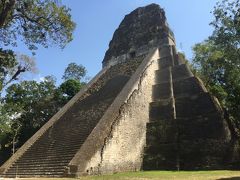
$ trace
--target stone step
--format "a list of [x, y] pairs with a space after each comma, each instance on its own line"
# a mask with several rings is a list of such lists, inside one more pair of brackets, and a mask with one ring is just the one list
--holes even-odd
[[43, 146], [42, 145], [31, 147], [33, 148], [30, 148], [28, 152], [44, 151], [50, 151], [54, 150], [55, 151], [59, 151], [63, 150], [68, 151], [75, 150], [80, 148], [82, 143], [78, 143], [80, 144], [75, 144], [74, 146], [70, 144], [68, 145], [69, 144], [64, 144], [64, 147], [63, 145], [55, 144], [51, 145], [50, 143], [47, 147], [47, 145]]
[[76, 151], [78, 151], [80, 147], [79, 148], [71, 149], [66, 149], [62, 148], [56, 149], [47, 149], [47, 147], [45, 151], [41, 149], [42, 150], [38, 150], [34, 151], [33, 150], [25, 152], [22, 157], [26, 156], [35, 155], [46, 155], [57, 154], [55, 155], [70, 153], [76, 153]]
[[63, 177], [63, 173], [59, 174], [58, 176], [58, 174], [54, 175], [55, 174], [49, 175], [44, 175], [38, 174], [24, 175], [19, 175], [17, 176], [14, 174], [4, 176], [4, 178], [17, 178], [15, 177], [20, 178], [33, 178], [31, 177], [38, 178], [45, 178], [49, 177], [54, 178], [58, 178]]
[[[73, 136], [77, 138], [78, 139], [82, 137], [83, 135], [83, 138], [86, 134], [87, 132], [88, 134], [89, 130], [84, 131], [79, 128], [80, 129], [76, 129], [74, 130], [73, 128], [71, 132], [64, 132], [65, 135], [66, 133], [66, 137], [61, 137], [61, 134], [53, 134], [49, 135], [51, 134], [46, 134], [45, 138], [47, 139], [51, 138], [49, 139], [58, 138], [59, 138], [60, 141], [61, 139], [67, 141], [73, 140], [70, 138]], [[75, 131], [77, 132], [74, 132]]]
[[49, 171], [50, 172], [59, 172], [63, 171], [67, 168], [67, 164], [63, 165], [65, 166], [55, 166], [57, 167], [49, 166], [38, 166], [32, 167], [34, 166], [30, 167], [28, 166], [24, 167], [18, 166], [20, 167], [13, 167], [8, 170], [8, 173], [12, 173], [17, 171], [17, 172], [21, 173], [19, 172], [36, 172], [40, 171], [45, 172]]
[[60, 137], [56, 136], [43, 138], [41, 141], [36, 141], [40, 143], [47, 144], [53, 142], [62, 142], [63, 144], [68, 143], [70, 144], [73, 143], [80, 141], [80, 142], [88, 136], [86, 135], [81, 135], [81, 136], [79, 135], [75, 136], [75, 135], [68, 139], [61, 138], [61, 134], [60, 136], [59, 134]]
[[170, 98], [168, 99], [167, 99], [155, 102], [150, 103], [149, 112], [149, 114], [150, 122], [155, 121], [170, 120], [174, 119], [174, 107], [173, 100], [174, 99]]
[[61, 146], [63, 150], [65, 148], [67, 149], [73, 147], [71, 148], [76, 148], [82, 145], [83, 144], [83, 140], [82, 142], [75, 142], [67, 143], [55, 141], [51, 141], [53, 142], [48, 142], [48, 144], [46, 143], [42, 144], [44, 143], [38, 143], [34, 144], [31, 148], [35, 149], [36, 150], [40, 148], [44, 149], [47, 148], [61, 148]]
[[161, 70], [171, 67], [174, 65], [174, 59], [172, 55], [168, 55], [170, 56], [163, 57], [158, 60], [158, 68]]
[[176, 156], [176, 155], [178, 148], [179, 144], [177, 143], [160, 143], [153, 145], [149, 145], [147, 144], [144, 151], [144, 154], [149, 155], [161, 155], [161, 156], [166, 158], [167, 157]]
[[190, 96], [197, 95], [200, 93], [202, 93], [206, 92], [205, 89], [201, 83], [198, 79], [199, 78], [194, 77], [190, 77], [190, 78], [183, 79], [178, 81], [174, 81], [173, 84], [173, 90], [174, 96], [175, 98], [184, 97]]
[[63, 171], [56, 172], [58, 171], [54, 172], [21, 172], [17, 173], [17, 176], [16, 173], [12, 172], [13, 173], [7, 173], [3, 176], [8, 177], [23, 177], [21, 178], [27, 177], [25, 178], [32, 177], [30, 178], [36, 177], [34, 178], [39, 177], [59, 177], [63, 176], [65, 172]]
[[[55, 159], [59, 158], [60, 159], [72, 157], [75, 153], [68, 153], [66, 154], [62, 154], [48, 155], [41, 155], [43, 156], [37, 155], [35, 156], [35, 160], [37, 157], [40, 161], [40, 159], [55, 158]], [[28, 156], [22, 157], [22, 160], [30, 160], [34, 159], [34, 156], [30, 155], [32, 156]]]
[[161, 58], [172, 56], [174, 55], [173, 48], [175, 48], [171, 45], [167, 45], [165, 46], [161, 46], [163, 47], [159, 48], [159, 54]]
[[172, 68], [172, 77], [173, 81], [177, 81], [182, 79], [186, 79], [187, 78], [192, 77], [194, 76], [189, 67], [187, 64], [180, 64], [182, 65], [177, 65], [173, 67]]
[[167, 83], [164, 83], [153, 85], [152, 90], [152, 97], [153, 101], [159, 101], [163, 99], [171, 98], [173, 95], [172, 86], [170, 82], [165, 82]]
[[11, 168], [22, 167], [20, 168], [25, 167], [47, 167], [45, 166], [49, 167], [53, 167], [52, 168], [56, 167], [65, 166], [68, 164], [68, 161], [62, 162], [61, 161], [57, 162], [47, 162], [39, 161], [35, 163], [27, 163], [27, 162], [19, 164], [15, 164], [12, 166], [11, 167]]
[[227, 125], [222, 116], [218, 112], [214, 112], [214, 113], [205, 114], [197, 117], [181, 118], [175, 119], [178, 123], [179, 139], [182, 140], [191, 140], [193, 141], [199, 139], [211, 139], [220, 140], [229, 139], [231, 138], [230, 131], [227, 131], [225, 128]]
[[177, 170], [177, 165], [178, 153], [177, 155], [178, 149], [178, 145], [174, 143], [172, 144], [171, 142], [170, 144], [164, 143], [166, 144], [149, 145], [145, 148], [143, 162], [143, 170]]
[[176, 117], [179, 118], [187, 118], [194, 117], [210, 113], [219, 112], [220, 114], [220, 111], [212, 96], [208, 93], [200, 93], [200, 94], [193, 96], [183, 97], [177, 98], [175, 99], [176, 113]]
[[37, 158], [46, 157], [68, 157], [75, 154], [77, 151], [73, 152], [63, 152], [65, 151], [56, 153], [58, 152], [54, 153], [55, 152], [47, 153], [41, 153], [43, 154], [38, 153], [34, 154], [35, 153], [27, 154], [24, 156], [22, 156], [24, 160], [25, 159], [35, 158], [33, 157]]
[[157, 84], [169, 82], [171, 81], [171, 68], [167, 68], [163, 69], [157, 70], [155, 72], [155, 84]]
[[65, 164], [69, 162], [70, 162], [71, 158], [70, 160], [68, 159], [50, 159], [42, 161], [43, 160], [38, 160], [34, 159], [36, 160], [22, 161], [18, 161], [12, 165], [14, 166], [12, 167], [19, 166], [30, 165], [34, 165], [34, 166], [39, 164], [40, 165], [49, 164], [56, 165], [61, 164]]
[[226, 153], [228, 148], [229, 148], [229, 143], [225, 141], [221, 140], [207, 139], [197, 139], [199, 140], [181, 141], [180, 140], [179, 146], [180, 162], [183, 162], [180, 164], [180, 168], [184, 170], [190, 170], [211, 169], [219, 169], [218, 165], [222, 165], [224, 162], [224, 157], [226, 157]]
[[27, 157], [23, 157], [17, 161], [19, 162], [28, 161], [33, 161], [35, 160], [40, 161], [44, 161], [42, 160], [46, 161], [50, 159], [50, 160], [54, 160], [58, 159], [63, 160], [67, 160], [71, 159], [74, 155], [75, 154], [71, 154], [69, 155], [53, 156], [39, 156], [33, 157], [35, 156]]
[[16, 168], [12, 168], [8, 170], [8, 173], [17, 173], [15, 172], [19, 173], [32, 172], [61, 172], [65, 171], [66, 168], [64, 167], [54, 167], [56, 168], [52, 167], [29, 167], [23, 168], [25, 167], [20, 167]]
[[[72, 130], [67, 130], [60, 126], [68, 126], [64, 124], [62, 125], [56, 125], [54, 128], [54, 132], [47, 132], [48, 136], [44, 136], [48, 138], [52, 136], [52, 137], [61, 135], [59, 133], [61, 132], [67, 135], [65, 136], [67, 137], [63, 137], [61, 138], [65, 139], [63, 138], [68, 139], [72, 136], [74, 136], [78, 137], [80, 135], [84, 135], [84, 134], [89, 132], [89, 131], [93, 125], [94, 124], [88, 124], [88, 127], [87, 128], [83, 128], [81, 127], [85, 124], [82, 124], [78, 121], [72, 121], [69, 123], [78, 123], [80, 124], [74, 127], [70, 126], [72, 127], [66, 127], [64, 128], [69, 128]], [[59, 132], [55, 130], [60, 130]], [[80, 118], [83, 116], [79, 117]], [[79, 131], [80, 130], [82, 131]]]
[[35, 152], [28, 152], [22, 157], [26, 156], [30, 157], [31, 156], [37, 156], [35, 157], [44, 156], [57, 156], [62, 155], [60, 156], [64, 155], [69, 154], [74, 154], [78, 151], [77, 150], [73, 151], [66, 151], [62, 150], [64, 151], [54, 151], [38, 152], [33, 153]]
[[49, 139], [55, 139], [65, 141], [71, 141], [73, 140], [72, 137], [76, 138], [76, 140], [80, 140], [81, 138], [87, 136], [85, 135], [89, 133], [89, 131], [83, 131], [79, 128], [80, 129], [74, 130], [77, 132], [64, 132], [66, 133], [66, 137], [62, 137], [63, 134], [53, 134], [49, 135], [48, 133], [43, 136], [41, 140], [46, 139], [46, 140]]
[[26, 152], [27, 153], [31, 154], [32, 153], [41, 153], [45, 152], [43, 153], [59, 152], [65, 151], [68, 152], [74, 152], [78, 150], [81, 146], [80, 144], [78, 147], [70, 147], [69, 145], [69, 148], [59, 147], [55, 148], [55, 149], [51, 147], [45, 147], [45, 151], [42, 146], [40, 149], [32, 149]]
[[155, 156], [149, 155], [144, 155], [142, 168], [144, 169], [142, 170], [172, 170], [174, 171], [178, 170], [178, 163], [177, 158], [176, 156], [172, 156], [169, 158], [164, 158], [166, 157], [159, 155], [160, 156], [153, 155]]
[[31, 149], [25, 153], [41, 153], [41, 155], [44, 151], [44, 153], [48, 153], [49, 151], [49, 153], [54, 152], [59, 153], [60, 151], [60, 153], [64, 151], [69, 152], [73, 152], [77, 150], [82, 146], [81, 145], [77, 146], [71, 148], [71, 146], [68, 147], [70, 148], [64, 147], [56, 146], [55, 150], [53, 147], [45, 147], [45, 151], [42, 146], [41, 149]]
[[11, 169], [20, 168], [20, 169], [23, 168], [27, 168], [25, 167], [30, 168], [35, 168], [39, 167], [43, 168], [44, 167], [53, 168], [57, 167], [55, 168], [62, 168], [63, 166], [67, 166], [68, 164], [68, 162], [64, 162], [63, 164], [63, 162], [53, 163], [46, 163], [48, 162], [43, 163], [39, 162], [40, 163], [31, 164], [33, 163], [25, 164], [14, 164], [11, 168]]
[[52, 149], [57, 148], [65, 149], [72, 148], [72, 149], [80, 147], [83, 143], [83, 141], [81, 142], [72, 142], [72, 144], [64, 143], [57, 142], [53, 142], [48, 144], [37, 143], [33, 145], [30, 150], [32, 149], [33, 150], [38, 150], [39, 148], [41, 149], [42, 147], [43, 151], [45, 149], [46, 151], [46, 148], [51, 148], [49, 149], [54, 148]]
[[147, 123], [146, 138], [147, 145], [153, 145], [165, 143], [173, 143], [177, 142], [178, 134], [178, 128], [176, 120], [166, 120], [168, 121], [163, 121], [153, 122]]

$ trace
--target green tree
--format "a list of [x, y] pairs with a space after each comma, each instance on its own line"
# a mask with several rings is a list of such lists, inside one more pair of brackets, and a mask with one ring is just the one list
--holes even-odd
[[50, 77], [46, 77], [43, 82], [29, 81], [24, 81], [17, 84], [13, 84], [6, 89], [6, 95], [3, 99], [2, 108], [0, 112], [0, 120], [5, 117], [3, 116], [8, 117], [8, 121], [5, 120], [3, 123], [4, 124], [2, 135], [0, 138], [1, 142], [0, 155], [4, 154], [6, 159], [17, 150], [16, 149], [20, 146], [28, 139], [44, 124], [61, 108], [57, 93], [56, 92], [57, 88], [55, 84], [54, 78]]
[[27, 45], [30, 50], [36, 50], [38, 45], [43, 45], [45, 48], [52, 44], [58, 44], [62, 48], [64, 48], [66, 44], [72, 40], [72, 34], [75, 27], [75, 23], [71, 20], [70, 9], [63, 5], [60, 5], [54, 0], [0, 0], [0, 45], [17, 45], [17, 40], [21, 40]]
[[214, 28], [214, 32], [207, 40], [202, 43], [196, 44], [193, 49], [194, 53], [193, 63], [196, 70], [203, 80], [206, 86], [213, 95], [217, 96], [228, 115], [227, 116], [238, 125], [240, 129], [240, 85], [240, 41], [240, 10], [239, 1], [223, 0], [217, 4], [213, 10], [214, 20], [211, 24]]
[[36, 71], [34, 59], [29, 57], [25, 55], [16, 55], [13, 51], [9, 50], [4, 50], [0, 49], [0, 92], [8, 85], [14, 81], [18, 80], [18, 79], [22, 73], [29, 72], [34, 72]]
[[70, 100], [76, 93], [80, 91], [80, 89], [86, 84], [84, 83], [80, 83], [80, 81], [74, 79], [71, 79], [67, 80], [61, 84], [59, 88], [62, 94], [62, 98], [65, 99], [62, 101], [66, 102]]
[[[11, 123], [10, 118], [7, 113], [6, 110], [2, 104], [0, 104], [0, 140], [4, 139], [7, 133], [11, 132]], [[2, 146], [0, 142], [0, 150]]]
[[87, 72], [85, 67], [82, 65], [81, 64], [79, 65], [75, 63], [71, 63], [69, 64], [68, 64], [67, 68], [66, 68], [63, 76], [62, 79], [66, 81], [67, 80], [72, 79], [80, 81], [84, 78]]
[[239, 57], [240, 37], [240, 5], [239, 0], [223, 0], [219, 2], [218, 2], [214, 8], [213, 13], [214, 17], [214, 21], [210, 23], [214, 28], [214, 30], [213, 35], [209, 38], [213, 39], [214, 43], [220, 47], [224, 51], [228, 53], [229, 54], [238, 55]]
[[41, 127], [66, 103], [82, 88], [85, 83], [75, 79], [71, 79], [64, 81], [58, 88], [56, 85], [56, 79], [52, 76], [46, 76], [42, 82], [32, 81], [24, 81], [15, 84], [11, 84], [6, 90], [6, 94], [3, 98], [0, 104], [0, 124], [1, 122], [0, 131], [0, 164], [3, 162], [13, 153], [24, 143]]

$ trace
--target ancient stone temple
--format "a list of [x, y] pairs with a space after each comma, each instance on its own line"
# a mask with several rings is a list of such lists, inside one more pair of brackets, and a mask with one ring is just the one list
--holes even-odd
[[177, 53], [174, 36], [167, 23], [164, 11], [156, 3], [137, 9], [126, 16], [114, 34], [103, 61], [103, 69], [72, 99], [55, 115], [8, 160], [0, 169], [1, 175], [7, 177], [36, 177], [40, 176], [51, 177], [76, 176], [95, 174], [102, 174], [126, 171], [153, 170], [188, 170], [211, 169], [226, 169], [239, 165], [239, 152], [238, 145], [233, 137], [232, 125], [223, 117], [223, 112], [217, 100], [209, 94], [199, 78], [193, 75], [185, 60]]

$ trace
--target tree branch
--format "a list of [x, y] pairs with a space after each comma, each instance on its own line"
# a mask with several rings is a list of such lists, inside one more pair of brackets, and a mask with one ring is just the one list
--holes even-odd
[[3, 87], [4, 88], [13, 81], [16, 80], [17, 80], [19, 75], [27, 70], [26, 67], [21, 67], [23, 66], [19, 65], [17, 71], [15, 73], [11, 78], [11, 79], [6, 82]]
[[7, 2], [6, 4], [5, 8], [4, 6], [1, 13], [0, 14], [0, 28], [3, 28], [6, 22], [7, 18], [7, 17], [9, 13], [13, 8], [16, 2], [16, 0], [9, 0], [8, 4]]

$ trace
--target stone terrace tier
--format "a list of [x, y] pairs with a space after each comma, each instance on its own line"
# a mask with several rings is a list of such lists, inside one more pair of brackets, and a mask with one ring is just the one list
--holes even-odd
[[155, 85], [153, 87], [153, 101], [150, 105], [150, 110], [149, 115], [150, 121], [147, 125], [147, 132], [146, 137], [147, 147], [146, 145], [143, 165], [143, 169], [148, 170], [160, 169], [163, 170], [188, 170], [211, 169], [223, 169], [227, 167], [228, 163], [227, 158], [231, 141], [231, 134], [227, 122], [224, 120], [222, 111], [215, 98], [208, 93], [199, 79], [192, 74], [188, 66], [179, 60], [177, 54], [175, 54], [175, 46], [167, 46], [163, 48], [166, 56], [159, 59], [159, 70], [156, 71]]

